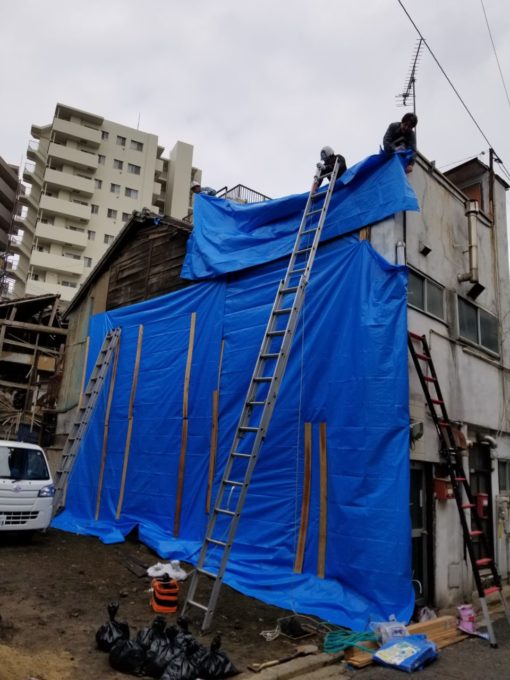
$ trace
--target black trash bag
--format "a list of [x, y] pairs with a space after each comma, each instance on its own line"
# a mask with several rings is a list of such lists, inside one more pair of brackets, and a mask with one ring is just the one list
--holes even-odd
[[165, 633], [166, 619], [162, 616], [157, 616], [153, 621], [149, 627], [143, 628], [136, 635], [135, 641], [141, 645], [144, 649], [148, 650], [151, 646], [152, 642], [156, 639], [163, 641], [167, 640]]
[[178, 632], [176, 626], [171, 626], [166, 629], [164, 639], [159, 637], [155, 637], [150, 647], [146, 653], [146, 660], [144, 666], [144, 673], [149, 676], [156, 678], [160, 678], [168, 664], [176, 655], [182, 654], [183, 651], [181, 646], [177, 644], [176, 639]]
[[225, 652], [219, 651], [221, 646], [221, 637], [218, 635], [212, 640], [210, 648], [202, 658], [198, 667], [198, 674], [201, 680], [216, 680], [231, 677], [240, 673], [227, 656]]
[[146, 653], [143, 647], [135, 641], [131, 640], [119, 640], [113, 646], [110, 652], [109, 659], [110, 665], [116, 670], [122, 672], [140, 676], [143, 675], [143, 668], [146, 657]]
[[119, 602], [110, 602], [107, 607], [109, 617], [109, 621], [101, 626], [96, 633], [96, 641], [98, 649], [104, 652], [109, 652], [114, 644], [120, 640], [128, 640], [130, 635], [129, 625], [125, 622], [119, 622], [114, 620], [119, 608]]
[[189, 624], [187, 619], [183, 617], [179, 617], [177, 620], [177, 623], [180, 629], [177, 633], [176, 640], [178, 645], [182, 645], [185, 641], [194, 640], [193, 636], [189, 630]]
[[196, 680], [198, 677], [198, 669], [193, 657], [197, 652], [197, 646], [202, 647], [194, 639], [183, 641], [182, 649], [176, 653], [167, 665], [160, 680]]

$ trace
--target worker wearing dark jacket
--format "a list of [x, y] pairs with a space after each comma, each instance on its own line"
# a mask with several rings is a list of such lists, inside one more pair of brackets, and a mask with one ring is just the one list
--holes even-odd
[[337, 180], [345, 172], [346, 168], [345, 158], [341, 155], [335, 154], [332, 148], [328, 146], [324, 146], [321, 150], [320, 154], [321, 160], [317, 165], [317, 171], [314, 177], [314, 182], [312, 188], [312, 194], [321, 186], [323, 179], [333, 171], [336, 159], [338, 158], [340, 162], [337, 176]]
[[408, 150], [412, 150], [412, 156], [406, 168], [407, 173], [412, 172], [413, 167], [416, 154], [416, 136], [414, 130], [418, 121], [417, 116], [413, 113], [408, 113], [403, 116], [401, 121], [390, 124], [383, 138], [383, 147], [385, 152], [389, 154], [397, 151]]

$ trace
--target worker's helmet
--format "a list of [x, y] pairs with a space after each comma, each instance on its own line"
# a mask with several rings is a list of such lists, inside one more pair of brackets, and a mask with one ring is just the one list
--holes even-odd
[[198, 188], [202, 187], [201, 186], [200, 182], [196, 181], [192, 181], [191, 185], [191, 189]]
[[321, 150], [320, 155], [322, 160], [324, 161], [328, 158], [334, 155], [334, 150], [329, 146], [324, 146]]

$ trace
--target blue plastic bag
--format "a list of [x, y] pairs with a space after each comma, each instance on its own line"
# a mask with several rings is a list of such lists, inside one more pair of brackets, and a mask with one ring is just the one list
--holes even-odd
[[434, 642], [430, 641], [425, 634], [418, 634], [405, 637], [392, 639], [382, 646], [373, 656], [374, 661], [382, 665], [407, 672], [411, 672], [422, 669], [425, 665], [436, 659], [438, 655], [437, 648]]

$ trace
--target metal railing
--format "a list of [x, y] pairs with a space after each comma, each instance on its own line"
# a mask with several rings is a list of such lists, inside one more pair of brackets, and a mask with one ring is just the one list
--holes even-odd
[[[273, 199], [244, 185], [239, 184], [229, 189], [225, 186], [218, 190], [215, 195], [216, 198], [222, 198], [244, 204], [264, 202]], [[191, 224], [193, 223], [193, 211], [189, 211], [187, 215], [181, 221]]]

